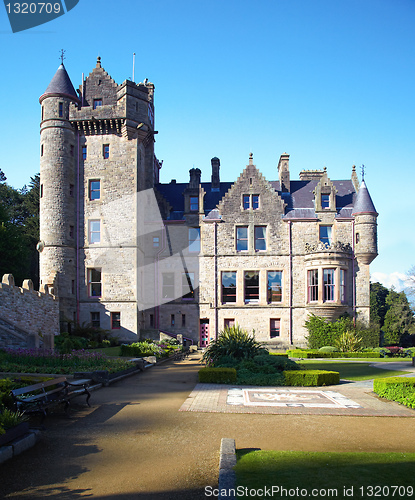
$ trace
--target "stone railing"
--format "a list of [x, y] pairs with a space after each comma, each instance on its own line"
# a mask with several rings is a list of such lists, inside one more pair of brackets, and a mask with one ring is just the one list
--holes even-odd
[[330, 245], [319, 241], [320, 242], [314, 243], [305, 243], [305, 253], [307, 254], [319, 252], [335, 252], [352, 253], [352, 246], [348, 243], [334, 242]]

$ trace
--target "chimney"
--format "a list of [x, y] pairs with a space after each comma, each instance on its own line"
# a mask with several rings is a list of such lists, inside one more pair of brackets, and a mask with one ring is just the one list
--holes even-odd
[[201, 170], [197, 168], [191, 168], [189, 172], [190, 175], [189, 188], [194, 188], [198, 189], [200, 184], [201, 172]]
[[290, 184], [289, 161], [289, 154], [283, 153], [280, 157], [278, 168], [280, 187], [281, 192], [290, 192]]
[[220, 167], [220, 162], [219, 158], [215, 157], [211, 159], [212, 172], [211, 181], [211, 191], [219, 191], [220, 189], [220, 177], [219, 173]]

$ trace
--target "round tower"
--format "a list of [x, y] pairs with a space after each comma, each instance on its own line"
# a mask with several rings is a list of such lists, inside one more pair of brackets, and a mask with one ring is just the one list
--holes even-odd
[[78, 154], [75, 131], [69, 120], [70, 107], [71, 103], [80, 103], [63, 63], [61, 64], [45, 92], [39, 99], [41, 105], [40, 144], [41, 151], [40, 166], [40, 240], [38, 247], [40, 254], [40, 283], [54, 288], [54, 293], [59, 296], [61, 324], [76, 319], [76, 282], [77, 214], [76, 203], [78, 187], [76, 169]]
[[378, 254], [377, 247], [377, 213], [365, 183], [363, 179], [356, 197], [352, 214], [355, 219], [355, 255], [358, 261], [364, 264], [369, 265]]

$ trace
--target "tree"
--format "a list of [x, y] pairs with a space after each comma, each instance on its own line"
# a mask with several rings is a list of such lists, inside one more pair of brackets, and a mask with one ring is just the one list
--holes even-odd
[[388, 309], [388, 306], [386, 302], [386, 299], [390, 291], [380, 283], [376, 282], [370, 284], [370, 322], [371, 326], [381, 328], [383, 327], [385, 316]]
[[30, 185], [18, 190], [7, 184], [5, 174], [0, 169], [0, 279], [3, 274], [14, 274], [16, 284], [20, 285], [24, 279], [30, 278], [38, 287], [38, 257], [36, 249], [36, 243], [39, 238], [39, 175], [32, 177]]
[[405, 292], [396, 292], [392, 287], [386, 299], [386, 303], [388, 307], [384, 320], [384, 338], [385, 344], [394, 345], [399, 344], [403, 335], [411, 335], [415, 334], [415, 322], [414, 313], [411, 308]]

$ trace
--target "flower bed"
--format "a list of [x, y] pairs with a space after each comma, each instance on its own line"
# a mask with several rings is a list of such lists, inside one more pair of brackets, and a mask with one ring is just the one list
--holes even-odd
[[68, 354], [60, 354], [50, 350], [40, 349], [5, 349], [0, 351], [0, 372], [13, 373], [39, 373], [70, 374], [76, 371], [89, 371], [106, 370], [110, 373], [118, 372], [131, 367], [131, 362], [119, 359], [110, 359], [101, 353], [82, 350], [74, 351]]

